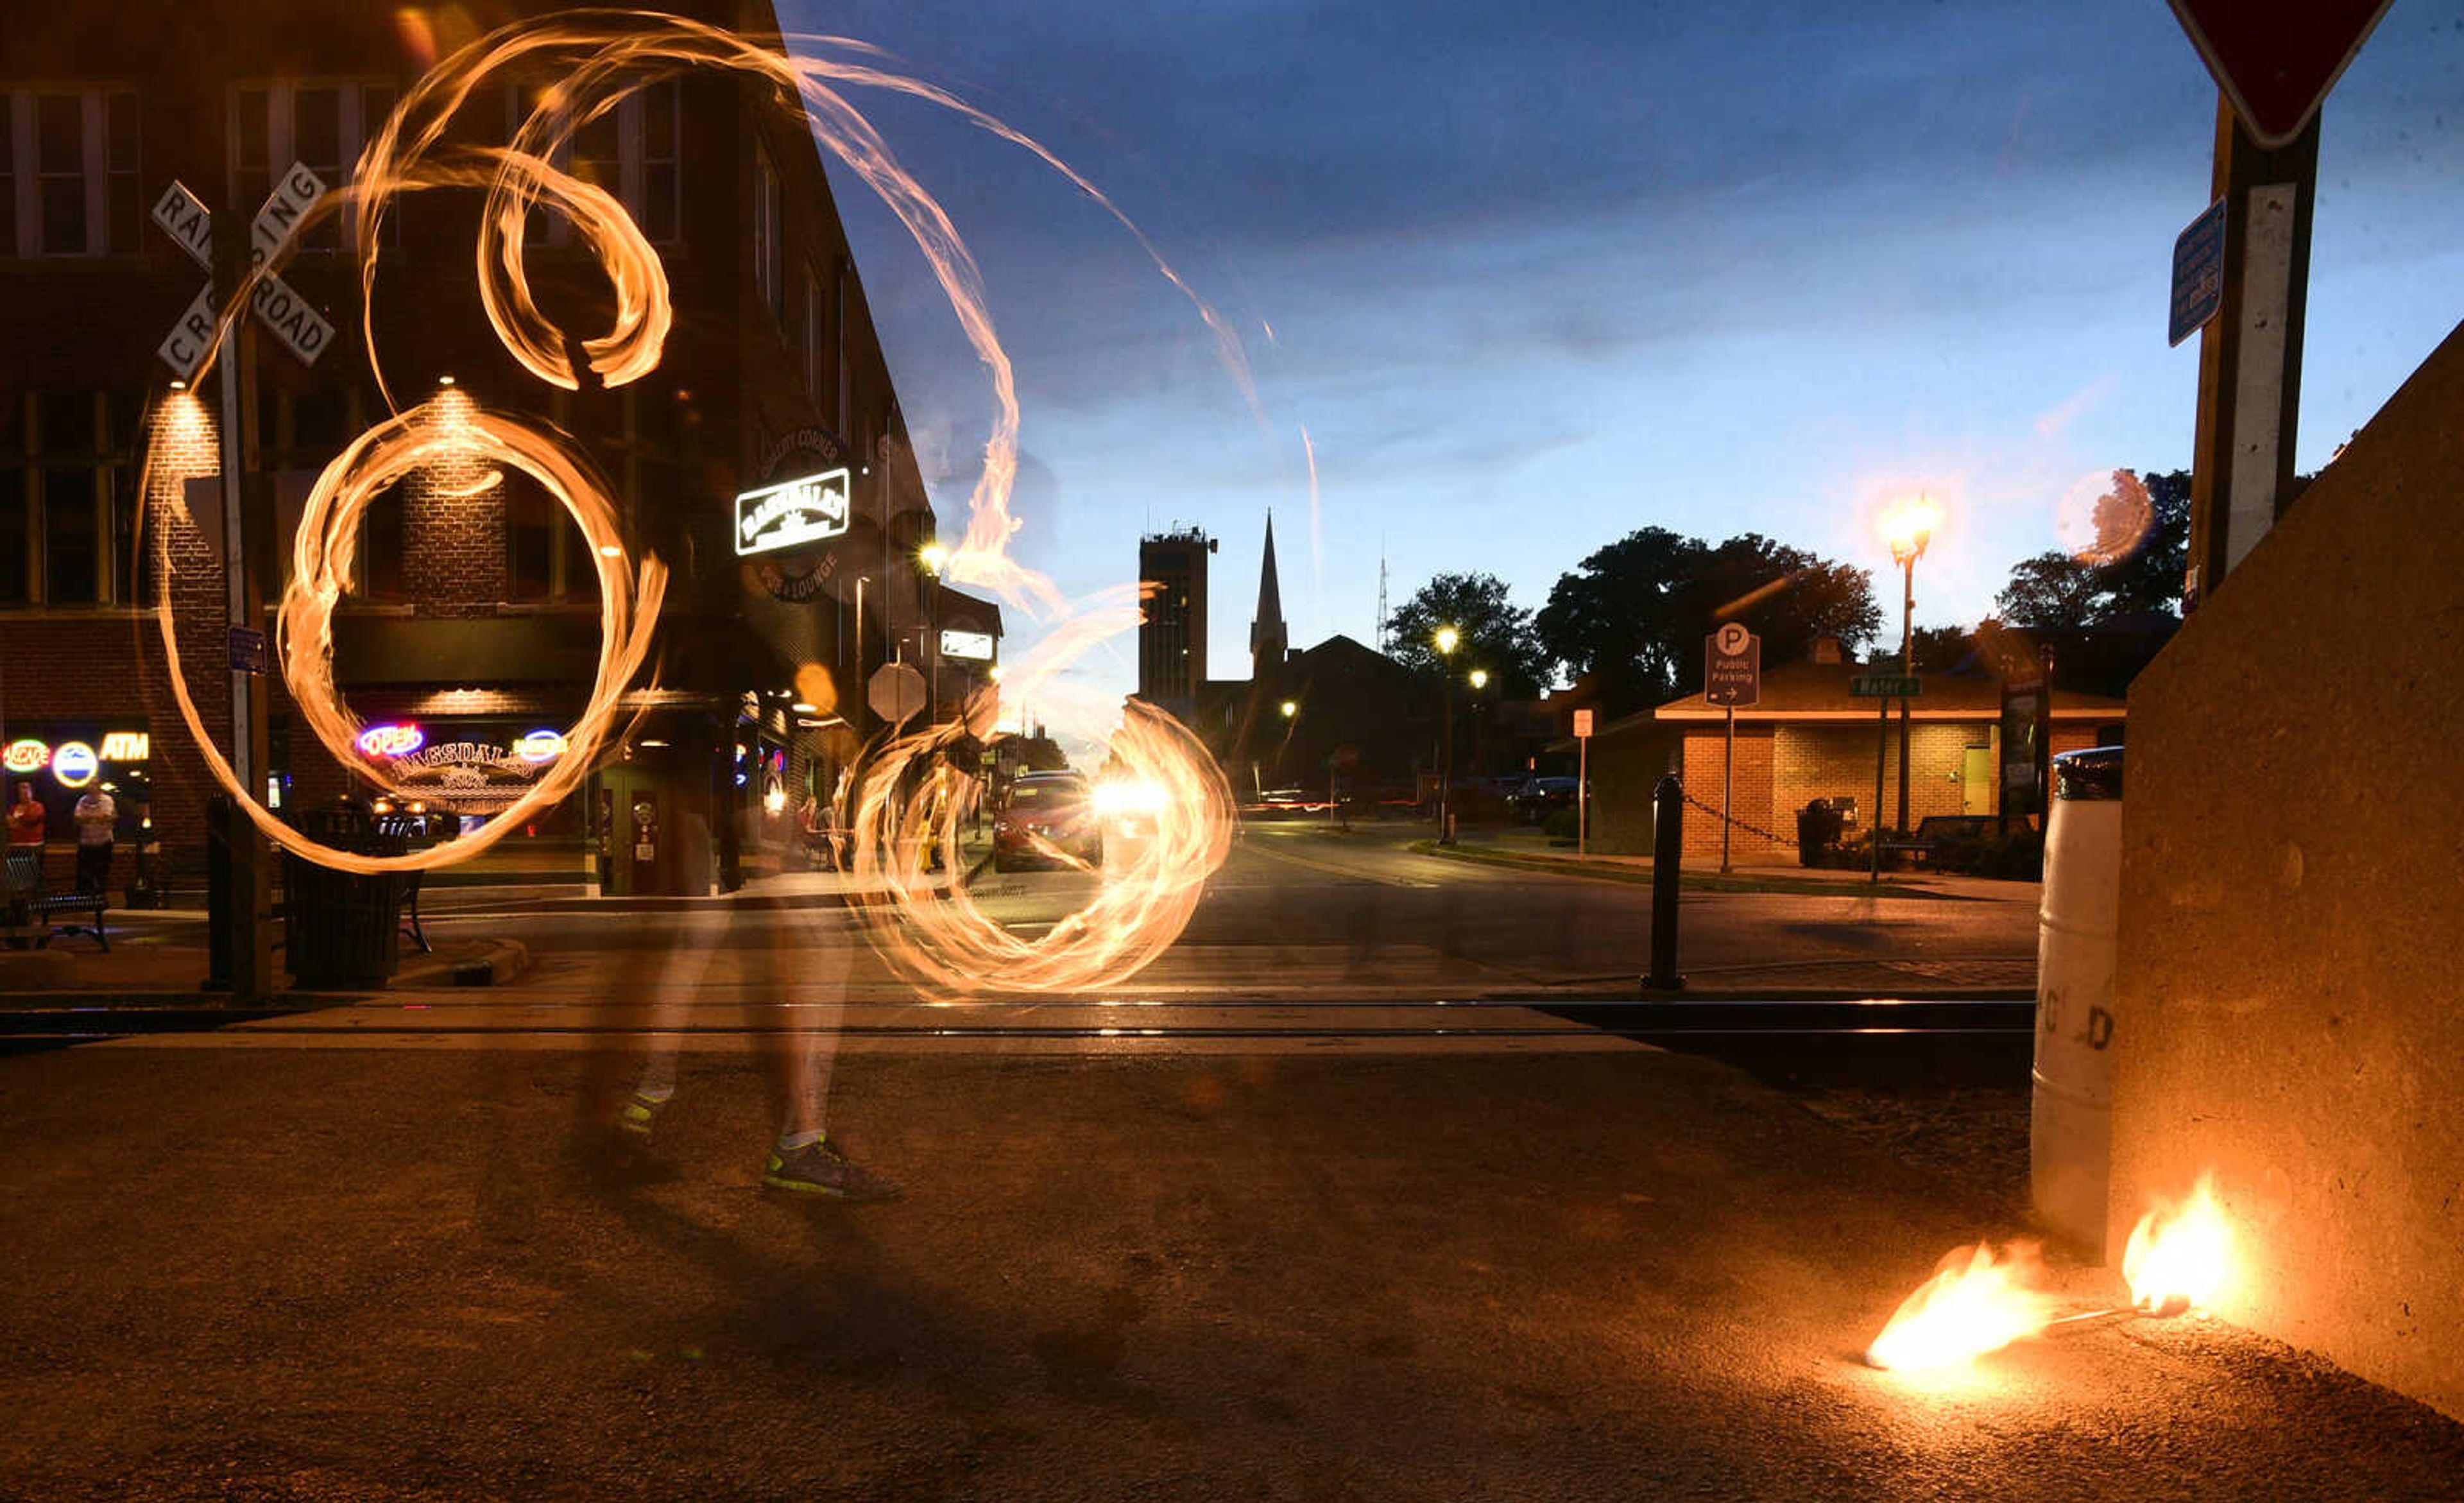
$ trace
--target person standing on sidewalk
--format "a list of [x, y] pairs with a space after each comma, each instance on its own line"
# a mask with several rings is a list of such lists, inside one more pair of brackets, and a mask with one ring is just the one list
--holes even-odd
[[16, 785], [15, 802], [9, 807], [7, 817], [7, 844], [12, 847], [32, 847], [39, 850], [44, 843], [47, 813], [44, 805], [34, 797], [31, 783], [22, 781]]
[[77, 835], [76, 880], [78, 891], [99, 894], [105, 892], [112, 859], [117, 809], [114, 798], [99, 788], [89, 788], [77, 801], [72, 813]]

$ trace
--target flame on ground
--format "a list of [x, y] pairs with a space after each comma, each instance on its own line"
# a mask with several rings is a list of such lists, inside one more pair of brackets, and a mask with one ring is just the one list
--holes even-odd
[[2211, 1174], [2202, 1173], [2189, 1196], [2177, 1205], [2159, 1205], [2140, 1219], [2126, 1244], [2122, 1271], [2138, 1309], [2161, 1313], [2210, 1308], [2230, 1286], [2233, 1268], [2231, 1228], [2213, 1190]]
[[1875, 1367], [1889, 1370], [1922, 1370], [1961, 1364], [2045, 1329], [2053, 1319], [2054, 1300], [2043, 1289], [2045, 1276], [2038, 1247], [2031, 1242], [2013, 1242], [1998, 1258], [1989, 1244], [1981, 1242], [1972, 1249], [1957, 1249], [1945, 1257], [1933, 1277], [1909, 1295], [1869, 1347], [1865, 1359]]

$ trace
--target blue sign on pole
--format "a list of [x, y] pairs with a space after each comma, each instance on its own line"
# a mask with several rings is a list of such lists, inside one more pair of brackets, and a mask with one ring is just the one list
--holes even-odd
[[2168, 343], [2175, 347], [2205, 325], [2219, 311], [2222, 299], [2226, 231], [2226, 201], [2220, 198], [2179, 233], [2174, 246]]

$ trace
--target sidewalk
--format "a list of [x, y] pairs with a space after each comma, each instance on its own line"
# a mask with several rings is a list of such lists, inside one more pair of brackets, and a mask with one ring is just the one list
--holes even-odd
[[[207, 917], [202, 911], [158, 910], [134, 913], [108, 912], [104, 922], [112, 947], [106, 954], [86, 936], [56, 939], [42, 949], [0, 950], [0, 1007], [11, 1014], [108, 1000], [112, 1006], [156, 1007], [218, 1006], [218, 997], [203, 987], [209, 969]], [[392, 985], [395, 990], [501, 984], [514, 981], [528, 965], [528, 949], [516, 938], [436, 940], [432, 953], [422, 954], [406, 938]], [[336, 994], [290, 993], [302, 1005]], [[276, 949], [274, 960], [279, 971], [282, 953]]]
[[[1976, 1185], [1909, 1164], [1711, 1062], [1640, 1049], [1550, 1057], [851, 1055], [841, 1062], [830, 1127], [859, 1160], [905, 1183], [906, 1201], [876, 1206], [784, 1204], [756, 1188], [770, 1120], [756, 1059], [692, 1051], [657, 1131], [663, 1176], [601, 1178], [564, 1149], [595, 1062], [583, 1052], [169, 1050], [136, 1041], [0, 1061], [0, 1202], [11, 1205], [11, 1276], [0, 1284], [0, 1495], [52, 1500], [670, 1498], [1878, 1499], [2418, 1498], [2448, 1496], [2464, 1470], [2464, 1427], [2223, 1321], [2095, 1322], [2011, 1348], [1948, 1380], [1873, 1372], [1857, 1354], [1947, 1249], [2020, 1231]], [[2112, 1274], [2055, 1256], [2063, 1309], [2101, 1309], [2120, 1293]]]
[[[1689, 858], [1683, 863], [1683, 886], [1687, 891], [1784, 892], [1820, 895], [1968, 898], [2035, 902], [2039, 884], [1912, 869], [1885, 870], [1878, 886], [1869, 871], [1802, 867], [1793, 861], [1734, 865], [1730, 873], [1721, 873], [1716, 858]], [[1514, 866], [1606, 880], [1648, 883], [1655, 863], [1650, 856], [1575, 851], [1573, 845], [1524, 826], [1460, 829], [1455, 846], [1441, 846], [1432, 834], [1410, 845], [1414, 852], [1459, 860]]]

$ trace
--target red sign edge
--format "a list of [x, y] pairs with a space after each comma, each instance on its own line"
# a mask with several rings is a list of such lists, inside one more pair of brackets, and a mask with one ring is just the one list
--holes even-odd
[[2269, 150], [2280, 149], [2298, 138], [2317, 117], [2324, 101], [2392, 5], [2394, 0], [2383, 0], [2356, 35], [2299, 120], [2284, 134], [2264, 133], [2254, 120], [2252, 111], [2218, 56], [2209, 38], [2188, 8], [2188, 0], [2168, 0], [2168, 6], [2245, 129], [2258, 145]]

